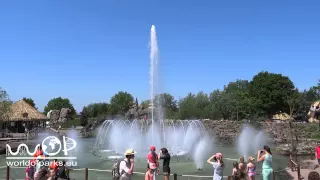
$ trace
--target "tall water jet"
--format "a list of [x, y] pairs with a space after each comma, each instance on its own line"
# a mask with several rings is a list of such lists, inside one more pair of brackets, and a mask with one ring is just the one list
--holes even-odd
[[150, 96], [151, 108], [152, 133], [152, 144], [154, 140], [154, 128], [155, 120], [159, 121], [163, 120], [163, 115], [161, 108], [161, 102], [160, 98], [156, 98], [156, 95], [159, 94], [159, 66], [159, 52], [157, 40], [156, 29], [154, 25], [152, 25], [150, 32], [150, 83]]
[[151, 125], [148, 121], [142, 120], [105, 120], [101, 126], [97, 136], [95, 144], [93, 148], [93, 154], [102, 159], [115, 159], [120, 157], [127, 148], [132, 148], [138, 152], [137, 156], [144, 157], [149, 151], [148, 147], [154, 144], [157, 148], [166, 147], [172, 156], [187, 156], [188, 158], [192, 156], [198, 168], [202, 168], [207, 152], [210, 151], [212, 144], [209, 137], [205, 138], [206, 132], [205, 128], [202, 122], [198, 120], [164, 120], [161, 104], [162, 100], [160, 95], [159, 66], [159, 52], [155, 26], [152, 26], [150, 33], [150, 93], [151, 111], [148, 118], [151, 120]]
[[258, 150], [262, 149], [263, 145], [266, 143], [266, 139], [265, 134], [263, 131], [259, 131], [253, 128], [252, 126], [248, 125], [244, 125], [242, 128], [240, 135], [237, 140], [237, 149], [241, 156], [242, 156], [247, 160], [250, 155], [254, 155], [256, 154]]

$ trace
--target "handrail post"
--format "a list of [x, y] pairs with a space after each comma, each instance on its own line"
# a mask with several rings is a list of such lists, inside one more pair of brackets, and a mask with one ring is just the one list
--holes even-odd
[[6, 180], [9, 180], [10, 178], [10, 168], [11, 167], [7, 166], [6, 175]]
[[174, 173], [174, 180], [177, 180], [177, 175], [178, 174]]
[[297, 167], [298, 180], [301, 180], [300, 168], [300, 164], [298, 164]]
[[275, 172], [273, 170], [273, 180], [275, 180]]
[[85, 180], [88, 180], [88, 168], [85, 168]]

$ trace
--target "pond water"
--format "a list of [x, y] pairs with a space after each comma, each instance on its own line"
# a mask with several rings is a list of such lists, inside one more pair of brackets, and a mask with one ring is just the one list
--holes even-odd
[[[111, 170], [114, 163], [114, 160], [106, 160], [93, 155], [92, 150], [93, 145], [94, 147], [95, 139], [93, 138], [82, 138], [77, 140], [77, 151], [74, 155], [77, 157], [76, 162], [77, 167], [73, 168], [85, 168], [105, 170]], [[212, 176], [213, 172], [211, 165], [206, 163], [204, 165], [203, 171], [200, 172], [195, 169], [197, 169], [195, 164], [192, 160], [188, 160], [188, 157], [172, 157], [171, 164], [171, 173], [177, 173], [177, 174], [205, 176]], [[219, 152], [223, 153], [224, 157], [224, 161], [226, 165], [224, 172], [225, 176], [231, 175], [232, 169], [232, 165], [233, 161], [238, 160], [240, 155], [234, 146], [225, 146], [216, 146], [214, 151], [216, 151], [211, 153]], [[278, 170], [283, 169], [288, 166], [288, 157], [277, 155], [273, 155], [273, 166], [274, 170]], [[103, 172], [89, 171], [89, 179], [92, 180], [98, 179], [111, 180], [111, 172]], [[10, 177], [13, 179], [23, 179], [25, 176], [25, 167], [19, 168], [11, 168], [10, 173]], [[146, 158], [136, 158], [135, 172], [145, 172], [146, 168]], [[84, 180], [85, 173], [83, 169], [78, 171], [74, 170], [70, 172], [70, 178], [80, 180]], [[0, 155], [0, 166], [6, 166], [8, 161], [5, 155]], [[178, 179], [188, 180], [189, 179], [212, 179], [212, 177], [197, 178], [187, 177], [179, 177], [178, 175]], [[6, 169], [1, 167], [0, 172], [0, 179], [4, 179], [6, 174]], [[276, 173], [277, 179], [289, 179], [283, 176], [284, 173]], [[142, 179], [144, 175], [134, 174], [133, 180]], [[257, 173], [261, 173], [261, 164], [257, 164]]]

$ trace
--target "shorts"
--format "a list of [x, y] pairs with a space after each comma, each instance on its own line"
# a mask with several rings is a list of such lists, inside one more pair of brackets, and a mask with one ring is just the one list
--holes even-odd
[[163, 167], [163, 175], [166, 176], [170, 176], [170, 167]]

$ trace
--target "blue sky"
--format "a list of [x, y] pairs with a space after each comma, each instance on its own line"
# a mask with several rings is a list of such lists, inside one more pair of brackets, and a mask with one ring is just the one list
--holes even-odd
[[290, 0], [246, 1], [187, 0], [131, 1], [110, 0], [92, 1], [39, 0], [31, 1], [0, 1], [0, 8], [0, 87], [6, 89], [13, 101], [26, 97], [32, 97], [41, 111], [51, 98], [60, 96], [69, 98], [79, 112], [84, 105], [95, 102], [108, 102], [111, 96], [120, 90], [130, 92], [141, 101], [149, 97], [149, 57], [148, 44], [151, 24], [156, 25], [161, 59], [161, 74], [163, 85], [163, 90], [174, 95], [178, 99], [190, 92], [197, 92], [201, 90], [208, 93], [236, 79], [251, 79], [253, 75], [263, 70], [288, 75], [299, 89], [304, 89], [316, 84], [319, 78], [320, 36], [320, 1], [294, 1]]

